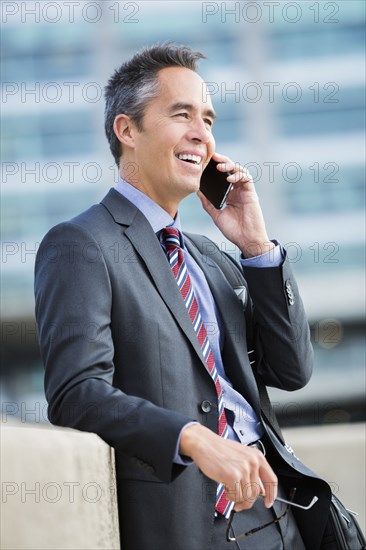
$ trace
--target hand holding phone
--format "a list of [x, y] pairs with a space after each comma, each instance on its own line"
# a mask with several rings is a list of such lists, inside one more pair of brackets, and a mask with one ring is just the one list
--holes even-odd
[[232, 187], [232, 183], [228, 182], [227, 177], [231, 174], [228, 172], [222, 172], [216, 169], [219, 163], [211, 158], [208, 164], [202, 174], [200, 184], [200, 190], [215, 207], [217, 209], [223, 208], [228, 194]]

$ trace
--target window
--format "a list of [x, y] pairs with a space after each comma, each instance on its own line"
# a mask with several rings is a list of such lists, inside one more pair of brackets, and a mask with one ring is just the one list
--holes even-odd
[[288, 211], [297, 214], [307, 215], [315, 213], [328, 212], [326, 213], [339, 212], [344, 213], [351, 210], [359, 210], [364, 208], [365, 200], [364, 177], [364, 166], [339, 166], [335, 163], [329, 163], [323, 166], [319, 164], [315, 163], [310, 167], [303, 167], [301, 180], [295, 182], [286, 184], [284, 188], [284, 197], [287, 202], [287, 207]]
[[93, 135], [94, 131], [93, 116], [91, 112], [80, 111], [76, 112], [43, 113], [36, 115], [11, 116], [3, 118], [2, 139], [2, 152], [3, 160], [7, 162], [33, 160], [39, 158], [48, 158], [53, 160], [66, 155], [72, 156], [91, 153], [94, 149]]
[[270, 46], [272, 53], [274, 59], [286, 60], [307, 57], [324, 57], [340, 55], [345, 55], [358, 52], [362, 53], [365, 40], [365, 34], [364, 25], [361, 17], [358, 21], [350, 22], [346, 25], [332, 24], [317, 24], [315, 30], [311, 27], [306, 27], [295, 24], [280, 28], [282, 32], [274, 32], [269, 38]]

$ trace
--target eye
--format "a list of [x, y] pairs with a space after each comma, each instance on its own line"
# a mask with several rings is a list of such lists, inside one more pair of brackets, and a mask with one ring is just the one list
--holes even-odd
[[204, 119], [205, 124], [206, 124], [210, 127], [214, 126], [213, 125], [213, 123], [212, 119], [206, 119], [208, 118]]
[[187, 112], [181, 112], [179, 113], [178, 113], [174, 116], [178, 117], [181, 117], [188, 118], [189, 116]]

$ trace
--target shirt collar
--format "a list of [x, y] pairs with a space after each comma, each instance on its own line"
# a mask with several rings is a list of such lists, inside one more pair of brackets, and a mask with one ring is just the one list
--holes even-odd
[[171, 226], [176, 227], [181, 233], [181, 227], [179, 211], [173, 219], [167, 212], [144, 193], [130, 184], [122, 178], [120, 178], [116, 186], [116, 190], [120, 193], [139, 209], [145, 216], [152, 227], [154, 232], [157, 233], [161, 231], [164, 227]]

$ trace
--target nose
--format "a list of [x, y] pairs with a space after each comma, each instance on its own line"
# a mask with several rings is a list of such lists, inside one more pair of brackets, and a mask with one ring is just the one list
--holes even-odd
[[192, 123], [189, 129], [189, 135], [188, 137], [190, 140], [206, 144], [212, 139], [213, 139], [211, 130], [207, 126], [204, 120], [197, 118]]

